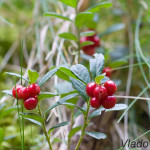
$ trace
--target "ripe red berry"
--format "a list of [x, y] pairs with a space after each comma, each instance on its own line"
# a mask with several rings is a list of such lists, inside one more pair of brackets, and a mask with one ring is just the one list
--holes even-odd
[[28, 89], [30, 96], [33, 96], [31, 97], [38, 95], [40, 92], [40, 87], [36, 84], [35, 83], [30, 85], [29, 85]]
[[107, 90], [108, 95], [111, 95], [115, 93], [117, 89], [117, 87], [114, 81], [111, 80], [107, 81], [104, 85], [104, 86]]
[[106, 73], [106, 76], [110, 78], [111, 78], [111, 74], [112, 72], [110, 67], [106, 67], [105, 69], [104, 67], [103, 73]]
[[93, 92], [96, 86], [96, 83], [92, 82], [90, 83], [88, 83], [86, 87], [86, 92], [88, 96], [93, 97], [94, 97]]
[[92, 99], [91, 97], [90, 103], [91, 107], [95, 108], [99, 108], [101, 105], [101, 101], [99, 100], [95, 97], [93, 97]]
[[97, 99], [101, 100], [107, 97], [108, 93], [107, 95], [107, 89], [103, 86], [98, 86], [94, 89], [93, 94]]
[[94, 44], [95, 47], [99, 47], [100, 45], [100, 38], [97, 36], [95, 36], [93, 40]]
[[[20, 100], [20, 97], [19, 90], [24, 86], [18, 85], [15, 86], [17, 87], [14, 87], [12, 91], [12, 95], [16, 98], [16, 95], [18, 100], [19, 98]], [[17, 90], [17, 94], [16, 93]]]
[[31, 97], [26, 100], [24, 100], [24, 107], [28, 110], [32, 110], [36, 108], [38, 101], [36, 98], [32, 97]]
[[26, 100], [27, 99], [31, 96], [30, 95], [27, 87], [22, 87], [19, 91], [19, 95], [20, 99]]
[[85, 54], [92, 56], [93, 56], [94, 53], [95, 55], [95, 49], [93, 48], [89, 48], [91, 49], [85, 49], [83, 50]]
[[104, 108], [109, 109], [114, 107], [116, 103], [116, 98], [113, 96], [108, 96], [107, 98], [103, 100], [102, 105]]

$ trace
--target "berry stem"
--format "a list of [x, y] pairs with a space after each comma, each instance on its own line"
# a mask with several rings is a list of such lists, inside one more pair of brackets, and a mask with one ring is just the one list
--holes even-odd
[[88, 121], [88, 117], [90, 105], [90, 99], [87, 104], [87, 111], [85, 116], [84, 117], [84, 123], [81, 133], [81, 135], [77, 144], [75, 150], [78, 150], [82, 141], [84, 134], [85, 131], [87, 126]]
[[[44, 121], [43, 124], [42, 123], [44, 133], [49, 146], [49, 149], [52, 150], [52, 147], [50, 141], [50, 137], [47, 132], [46, 130], [46, 126]], [[43, 117], [40, 107], [39, 102], [38, 105], [38, 111], [39, 115], [43, 118]]]

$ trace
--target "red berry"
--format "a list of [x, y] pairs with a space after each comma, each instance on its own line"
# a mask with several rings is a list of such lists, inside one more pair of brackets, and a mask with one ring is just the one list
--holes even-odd
[[108, 96], [107, 98], [103, 100], [102, 105], [104, 108], [109, 109], [114, 107], [116, 103], [116, 98], [113, 96]]
[[32, 97], [31, 97], [26, 100], [24, 100], [24, 107], [28, 110], [32, 110], [36, 108], [38, 101], [36, 98]]
[[30, 96], [33, 96], [31, 97], [38, 95], [40, 92], [40, 87], [36, 84], [35, 83], [30, 85], [29, 85], [28, 89]]
[[94, 52], [95, 54], [95, 49], [94, 48], [90, 48], [90, 49], [83, 50], [85, 54], [92, 56], [93, 56]]
[[20, 99], [26, 100], [27, 99], [31, 96], [30, 95], [27, 87], [22, 87], [19, 91], [19, 95]]
[[[12, 95], [16, 98], [16, 95], [18, 100], [19, 98], [20, 100], [20, 97], [19, 90], [24, 87], [20, 85], [16, 85], [16, 87], [14, 87], [12, 91]], [[17, 90], [17, 94], [16, 93]]]
[[117, 87], [114, 81], [111, 80], [107, 81], [104, 85], [104, 86], [107, 90], [108, 95], [111, 95], [115, 93], [117, 89]]
[[86, 87], [86, 92], [88, 96], [93, 97], [94, 97], [93, 92], [96, 86], [96, 83], [92, 82], [90, 83], [88, 83]]
[[101, 105], [100, 99], [99, 101], [96, 97], [92, 97], [94, 98], [91, 98], [90, 103], [91, 107], [95, 108], [99, 108]]
[[104, 67], [103, 73], [106, 73], [106, 76], [110, 78], [111, 78], [111, 74], [112, 72], [110, 67], [106, 67], [105, 69]]
[[98, 86], [94, 89], [93, 94], [97, 99], [101, 100], [107, 97], [107, 89], [103, 86]]
[[95, 36], [93, 40], [94, 44], [95, 47], [99, 47], [100, 45], [100, 38], [97, 36]]

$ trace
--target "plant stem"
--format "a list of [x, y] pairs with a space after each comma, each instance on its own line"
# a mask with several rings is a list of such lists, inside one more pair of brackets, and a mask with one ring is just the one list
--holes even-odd
[[[50, 141], [50, 137], [47, 132], [46, 130], [46, 126], [44, 121], [42, 125], [43, 127], [44, 133], [49, 146], [49, 149], [52, 150], [52, 147]], [[39, 115], [43, 118], [43, 116], [41, 112], [40, 105], [38, 103], [38, 111]]]
[[76, 150], [78, 150], [82, 141], [86, 127], [87, 127], [88, 119], [89, 110], [90, 106], [90, 101], [88, 101], [87, 106], [87, 111], [85, 116], [84, 117], [84, 125], [82, 129], [80, 138], [75, 149]]
[[[73, 126], [74, 120], [73, 122], [74, 109], [71, 111], [71, 120], [70, 130], [71, 132]], [[68, 146], [67, 150], [70, 150], [71, 138], [69, 137], [69, 133], [68, 136]]]

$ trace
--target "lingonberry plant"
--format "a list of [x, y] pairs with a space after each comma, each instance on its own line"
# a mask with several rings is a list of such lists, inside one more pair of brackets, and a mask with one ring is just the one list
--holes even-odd
[[[47, 114], [57, 107], [63, 105], [67, 106], [71, 109], [70, 130], [67, 137], [67, 149], [70, 150], [71, 139], [76, 132], [80, 130], [81, 134], [79, 139], [76, 145], [75, 150], [79, 150], [84, 135], [88, 135], [94, 138], [99, 139], [106, 139], [106, 134], [100, 132], [90, 131], [90, 132], [86, 130], [90, 124], [91, 118], [95, 117], [100, 115], [102, 111], [107, 112], [107, 111], [122, 110], [128, 107], [124, 104], [116, 104], [116, 99], [114, 95], [117, 89], [115, 82], [109, 79], [110, 76], [104, 68], [104, 58], [103, 54], [95, 54], [95, 48], [101, 46], [100, 39], [94, 30], [89, 30], [85, 32], [81, 32], [81, 28], [87, 25], [93, 21], [94, 15], [102, 7], [110, 7], [112, 4], [109, 2], [103, 2], [96, 5], [88, 9], [84, 12], [79, 12], [78, 8], [78, 4], [79, 0], [59, 0], [63, 3], [74, 8], [76, 13], [75, 18], [71, 19], [65, 16], [52, 12], [45, 13], [45, 16], [57, 17], [58, 18], [69, 21], [76, 27], [77, 34], [66, 32], [59, 34], [60, 37], [69, 40], [73, 40], [78, 46], [73, 48], [76, 50], [78, 57], [78, 64], [67, 67], [62, 66], [60, 67], [54, 67], [42, 77], [39, 80], [37, 84], [36, 82], [39, 76], [39, 74], [35, 71], [29, 69], [28, 74], [29, 79], [27, 79], [21, 75], [13, 73], [5, 73], [13, 76], [20, 77], [26, 81], [29, 87], [24, 87], [21, 85], [15, 85], [12, 91], [4, 91], [7, 93], [17, 99], [17, 103], [22, 101], [24, 106], [29, 112], [30, 113], [19, 113], [19, 117], [26, 119], [42, 127], [45, 136], [49, 146], [49, 149], [52, 150], [51, 136], [51, 132], [56, 128], [70, 124], [69, 121], [62, 122], [52, 127], [47, 130], [46, 125]], [[59, 95], [56, 93], [44, 92], [40, 92], [45, 82], [51, 78], [55, 74], [62, 79], [63, 79], [71, 82], [75, 90], [71, 93], [68, 93], [58, 101], [45, 110], [41, 111], [40, 103], [44, 99], [52, 97]], [[79, 126], [78, 129], [73, 128], [75, 112], [75, 108], [79, 110], [80, 114], [84, 115], [84, 123]], [[89, 60], [89, 70], [83, 65], [79, 64], [80, 60], [80, 55], [82, 49], [84, 53], [92, 56], [94, 53], [94, 58]], [[76, 97], [79, 99], [80, 96], [84, 100], [85, 104], [84, 108], [78, 106], [76, 101], [71, 100]], [[37, 113], [30, 112], [34, 109], [37, 110]], [[105, 77], [106, 74], [109, 77]]]

